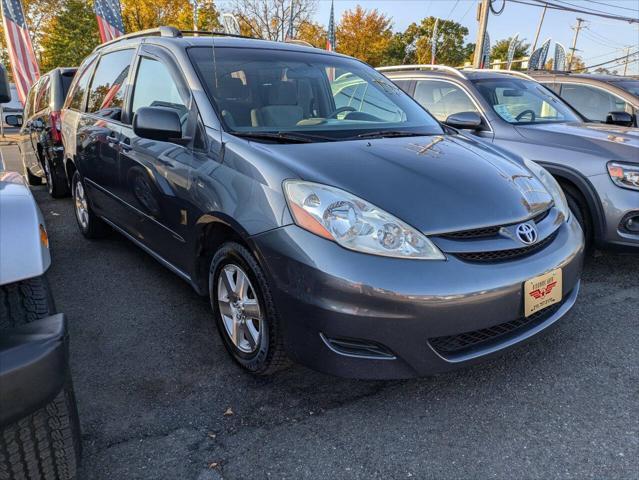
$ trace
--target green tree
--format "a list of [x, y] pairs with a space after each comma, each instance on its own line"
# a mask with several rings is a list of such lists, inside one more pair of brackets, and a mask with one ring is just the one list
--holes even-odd
[[[511, 37], [497, 41], [491, 48], [491, 62], [500, 60], [502, 61], [506, 61], [509, 47], [512, 37]], [[530, 44], [524, 42], [521, 38], [515, 48], [514, 59], [520, 59], [527, 56], [530, 46]], [[522, 67], [520, 63], [513, 63], [512, 67], [514, 70], [518, 70]]]
[[380, 65], [384, 60], [393, 35], [391, 30], [392, 20], [375, 9], [367, 11], [358, 4], [354, 10], [349, 10], [344, 13], [336, 31], [337, 51], [357, 58], [374, 66]]
[[[421, 20], [420, 24], [414, 23], [410, 24], [404, 32], [395, 34], [390, 42], [385, 60], [387, 64], [396, 63], [432, 63], [432, 37], [436, 18], [431, 16]], [[454, 66], [462, 66], [467, 59], [470, 46], [464, 44], [464, 39], [468, 32], [467, 28], [456, 22], [439, 19], [436, 46], [436, 63]]]
[[[180, 29], [187, 30], [193, 30], [193, 7], [189, 0], [121, 0], [123, 22], [126, 32], [133, 32], [163, 26], [173, 26]], [[219, 15], [213, 0], [200, 0], [198, 11], [198, 29], [205, 30], [216, 30], [220, 28]]]
[[91, 4], [86, 0], [65, 0], [60, 10], [45, 26], [46, 33], [40, 42], [41, 50], [40, 68], [43, 73], [56, 67], [65, 66], [77, 66], [100, 42], [96, 17]]

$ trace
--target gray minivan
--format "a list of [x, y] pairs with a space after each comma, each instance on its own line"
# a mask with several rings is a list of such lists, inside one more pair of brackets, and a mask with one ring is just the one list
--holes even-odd
[[540, 166], [471, 139], [439, 123], [394, 84], [366, 64], [346, 56], [302, 46], [251, 39], [204, 35], [189, 37], [172, 27], [123, 37], [99, 47], [81, 66], [63, 111], [62, 132], [78, 227], [86, 238], [97, 238], [110, 228], [121, 233], [210, 299], [217, 330], [233, 360], [254, 374], [267, 374], [285, 366], [288, 358], [323, 371], [351, 377], [380, 378], [410, 377], [458, 368], [489, 357], [535, 336], [561, 319], [577, 300], [582, 264], [583, 236], [556, 181]]

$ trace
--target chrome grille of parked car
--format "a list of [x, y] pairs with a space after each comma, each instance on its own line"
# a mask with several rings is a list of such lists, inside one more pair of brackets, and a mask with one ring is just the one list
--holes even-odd
[[[541, 310], [527, 317], [521, 317], [512, 321], [496, 325], [491, 327], [449, 336], [436, 337], [429, 339], [430, 345], [441, 355], [445, 357], [463, 354], [477, 348], [484, 348], [492, 344], [505, 341], [509, 337], [517, 335], [543, 322], [553, 315], [559, 310], [563, 303], [562, 301]], [[566, 294], [564, 299], [570, 295]]]

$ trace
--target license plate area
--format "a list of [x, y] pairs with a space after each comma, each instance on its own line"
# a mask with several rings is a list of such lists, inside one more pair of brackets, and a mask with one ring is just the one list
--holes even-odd
[[561, 301], [563, 288], [562, 283], [562, 269], [560, 268], [528, 280], [524, 284], [524, 315], [527, 317], [545, 308]]

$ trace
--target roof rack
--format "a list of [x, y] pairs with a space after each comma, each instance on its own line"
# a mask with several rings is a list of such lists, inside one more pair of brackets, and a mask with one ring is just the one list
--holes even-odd
[[411, 65], [402, 65], [394, 66], [380, 67], [375, 70], [382, 72], [390, 71], [413, 70], [429, 70], [440, 71], [454, 74], [462, 78], [466, 79], [466, 77], [460, 70], [453, 67], [443, 65], [429, 64], [415, 64]]
[[526, 79], [535, 81], [535, 79], [529, 75], [525, 73], [520, 71], [510, 70], [502, 70], [484, 69], [468, 68], [464, 68], [463, 71], [476, 72], [499, 73], [504, 74], [521, 77]]
[[104, 43], [97, 46], [94, 51], [104, 48], [104, 47], [121, 41], [136, 38], [150, 36], [157, 36], [171, 38], [180, 38], [186, 35], [200, 35], [219, 36], [240, 38], [253, 39], [258, 39], [258, 38], [223, 32], [213, 31], [181, 30], [171, 26], [161, 26], [156, 28], [143, 30], [126, 34]]

